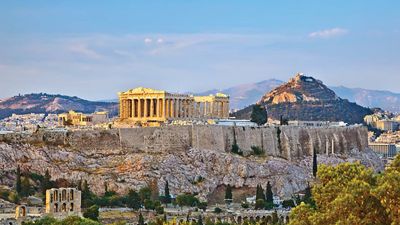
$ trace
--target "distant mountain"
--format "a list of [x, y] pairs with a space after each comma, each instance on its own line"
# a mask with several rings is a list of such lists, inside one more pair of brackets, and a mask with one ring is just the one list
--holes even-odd
[[391, 112], [396, 113], [400, 112], [400, 93], [395, 93], [388, 91], [375, 90], [371, 90], [359, 88], [349, 88], [342, 86], [338, 87], [331, 87], [336, 93], [338, 95], [343, 98], [347, 99], [352, 102], [356, 102], [358, 104], [363, 106], [372, 108], [374, 107], [378, 107]]
[[196, 95], [205, 95], [214, 94], [220, 92], [226, 94], [230, 96], [230, 109], [241, 109], [254, 103], [258, 101], [262, 95], [283, 83], [283, 81], [278, 80], [274, 79], [270, 79], [266, 80], [260, 82], [254, 83], [243, 84], [232, 87], [226, 89], [220, 90], [215, 89], [200, 93], [196, 93]]
[[65, 112], [71, 110], [87, 113], [91, 113], [97, 111], [102, 111], [106, 110], [112, 115], [118, 115], [118, 103], [108, 102], [98, 102], [85, 100], [77, 97], [73, 97], [62, 95], [54, 95], [43, 93], [39, 93], [37, 94], [32, 94], [20, 95], [5, 99], [0, 101], [0, 119], [10, 116], [14, 113], [18, 114], [35, 113], [60, 113]]
[[[291, 120], [301, 120], [310, 121], [314, 120], [331, 121], [343, 121], [349, 123], [359, 123], [363, 122], [363, 117], [368, 114], [372, 114], [371, 110], [350, 102], [337, 96], [335, 92], [326, 86], [320, 81], [312, 77], [297, 74], [294, 78], [270, 91], [263, 95], [257, 103], [265, 106], [268, 110], [269, 117], [278, 120], [282, 116]], [[249, 119], [252, 110], [252, 106], [250, 106], [238, 111], [233, 115], [238, 118]]]

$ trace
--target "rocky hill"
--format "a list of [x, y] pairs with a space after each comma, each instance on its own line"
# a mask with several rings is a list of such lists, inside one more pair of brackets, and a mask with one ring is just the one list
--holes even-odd
[[87, 113], [91, 113], [97, 111], [101, 111], [106, 110], [112, 115], [117, 115], [118, 111], [118, 103], [108, 102], [98, 102], [85, 100], [77, 97], [73, 97], [62, 95], [54, 95], [43, 93], [36, 94], [32, 94], [20, 95], [5, 99], [0, 101], [0, 119], [7, 117], [14, 113], [18, 114], [35, 113], [58, 113], [65, 112], [71, 110]]
[[[314, 120], [331, 121], [344, 121], [348, 123], [362, 123], [365, 115], [373, 113], [371, 110], [350, 102], [337, 96], [334, 91], [331, 90], [320, 81], [312, 77], [305, 76], [301, 74], [297, 74], [294, 78], [290, 79], [287, 83], [281, 85], [264, 95], [257, 103], [266, 106], [270, 118], [274, 119], [278, 119], [282, 116], [291, 120], [301, 120], [310, 121]], [[233, 114], [238, 118], [250, 118], [252, 105], [248, 107]]]
[[[82, 179], [87, 180], [91, 188], [97, 195], [104, 192], [104, 182], [108, 183], [110, 189], [124, 194], [131, 188], [138, 189], [156, 181], [159, 190], [163, 190], [165, 182], [169, 182], [171, 193], [175, 195], [183, 192], [196, 193], [210, 201], [222, 194], [217, 191], [228, 184], [234, 187], [234, 197], [239, 192], [247, 196], [254, 195], [257, 184], [265, 186], [269, 180], [273, 185], [274, 194], [289, 197], [294, 193], [306, 189], [308, 181], [312, 180], [312, 149], [318, 149], [318, 163], [335, 164], [347, 161], [358, 161], [376, 170], [383, 170], [383, 165], [377, 155], [367, 148], [367, 130], [362, 127], [320, 128], [306, 128], [284, 127], [278, 132], [277, 128], [250, 128], [219, 126], [170, 126], [165, 127], [129, 128], [121, 129], [82, 131], [52, 131], [40, 130], [32, 134], [22, 133], [0, 134], [0, 167], [3, 173], [13, 172], [19, 164], [22, 171], [29, 171], [42, 174], [48, 169], [53, 179], [64, 179], [73, 184]], [[231, 153], [225, 149], [232, 145], [234, 135], [240, 149], [249, 150], [251, 146], [258, 146], [265, 150], [265, 156], [241, 156]], [[0, 184], [11, 186], [16, 182], [1, 175]], [[235, 197], [237, 201], [244, 200]]]

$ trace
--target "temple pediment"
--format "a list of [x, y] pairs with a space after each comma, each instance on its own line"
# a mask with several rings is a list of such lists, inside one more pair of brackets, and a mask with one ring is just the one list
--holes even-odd
[[166, 91], [158, 90], [150, 88], [140, 87], [136, 87], [138, 88], [131, 89], [125, 92], [122, 92], [127, 94], [129, 93], [134, 94], [136, 93], [139, 94], [162, 94], [166, 93]]

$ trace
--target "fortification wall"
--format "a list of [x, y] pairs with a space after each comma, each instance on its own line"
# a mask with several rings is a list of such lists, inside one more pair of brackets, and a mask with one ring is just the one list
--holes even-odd
[[208, 125], [196, 125], [194, 126], [177, 126], [134, 128], [126, 128], [106, 130], [83, 130], [63, 132], [57, 131], [40, 131], [32, 134], [18, 133], [0, 134], [0, 142], [25, 143], [40, 145], [66, 146], [78, 151], [89, 151], [93, 153], [114, 150], [133, 152], [147, 152], [151, 153], [187, 151], [192, 148], [213, 150], [229, 152], [235, 142], [243, 152], [250, 152], [253, 145], [265, 150], [266, 155], [284, 158], [290, 160], [312, 155], [314, 149], [320, 154], [345, 154], [356, 148], [361, 151], [368, 147], [367, 136], [367, 128], [358, 126], [346, 127], [314, 128], [285, 126], [281, 127], [239, 127]]

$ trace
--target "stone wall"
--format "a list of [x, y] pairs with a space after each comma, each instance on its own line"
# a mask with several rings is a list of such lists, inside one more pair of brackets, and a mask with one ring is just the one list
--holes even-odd
[[31, 134], [18, 133], [6, 134], [0, 134], [0, 142], [15, 143], [26, 143], [36, 145], [64, 146], [79, 151], [99, 152], [108, 150], [134, 152], [150, 152], [148, 153], [186, 151], [192, 148], [229, 152], [235, 141], [241, 150], [245, 152], [250, 152], [252, 146], [256, 146], [264, 150], [268, 156], [280, 157], [289, 160], [293, 160], [312, 155], [314, 149], [320, 154], [347, 154], [353, 149], [363, 150], [368, 147], [367, 136], [367, 129], [362, 126], [318, 128], [296, 127], [287, 126], [279, 127], [239, 127], [208, 125], [196, 125], [194, 126], [177, 126], [134, 128], [126, 128], [106, 130], [84, 130], [63, 132], [59, 131], [41, 131]]

